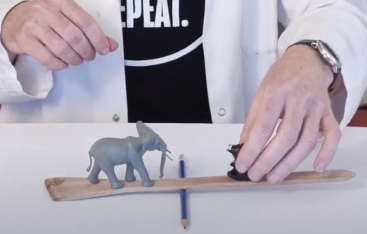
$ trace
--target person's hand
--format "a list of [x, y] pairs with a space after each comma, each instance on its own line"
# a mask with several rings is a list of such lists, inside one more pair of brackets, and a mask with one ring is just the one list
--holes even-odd
[[3, 45], [10, 54], [26, 54], [32, 57], [42, 65], [48, 69], [55, 71], [61, 70], [66, 68], [70, 65], [76, 66], [86, 61], [90, 61], [94, 59], [97, 53], [101, 55], [105, 55], [117, 49], [118, 45], [117, 42], [106, 36], [91, 16], [87, 13], [72, 0], [34, 0], [36, 1], [24, 2], [17, 5], [10, 10], [3, 21], [0, 38]]
[[[266, 176], [269, 183], [279, 183], [294, 170], [316, 147], [319, 133], [323, 135], [324, 139], [320, 150], [314, 162], [314, 169], [318, 172], [322, 172], [332, 161], [341, 137], [340, 127], [332, 112], [331, 103], [328, 93], [328, 86], [332, 83], [333, 75], [330, 67], [325, 64], [316, 52], [312, 48], [302, 45], [295, 45], [287, 50], [284, 54], [269, 70], [255, 95], [249, 114], [242, 131], [239, 143], [244, 143], [235, 164], [236, 169], [242, 173], [247, 172], [251, 181], [257, 182]], [[276, 134], [269, 142], [269, 140], [273, 134], [279, 120], [282, 119]]]

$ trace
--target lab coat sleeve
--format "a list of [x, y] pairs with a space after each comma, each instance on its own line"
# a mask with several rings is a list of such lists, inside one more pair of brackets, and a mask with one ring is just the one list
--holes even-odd
[[[365, 0], [348, 0], [317, 0], [282, 0], [278, 2], [279, 22], [285, 26], [285, 30], [279, 39], [278, 46], [280, 56], [290, 46], [296, 42], [305, 39], [317, 39], [327, 42], [336, 53], [342, 62], [342, 79], [344, 86], [332, 99], [332, 103], [334, 114], [340, 122], [340, 128], [342, 129], [350, 122], [361, 102], [367, 86], [367, 33], [366, 4]], [[352, 1], [357, 4], [351, 4]]]
[[[0, 41], [0, 104], [8, 104], [38, 100], [46, 97], [48, 93], [51, 89], [53, 84], [52, 81], [52, 73], [39, 64], [29, 56], [25, 55], [19, 55], [12, 65], [7, 52], [2, 43]], [[6, 15], [11, 9], [23, 0], [0, 0], [0, 34], [1, 32], [1, 26]]]
[[367, 105], [367, 90], [366, 90], [362, 99], [361, 105], [362, 104], [363, 105]]

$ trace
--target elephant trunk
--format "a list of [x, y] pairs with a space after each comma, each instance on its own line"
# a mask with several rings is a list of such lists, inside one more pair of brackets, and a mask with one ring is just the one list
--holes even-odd
[[164, 172], [164, 168], [166, 157], [166, 151], [164, 150], [163, 149], [162, 154], [160, 168], [160, 177], [158, 178], [163, 178], [164, 175], [163, 170]]

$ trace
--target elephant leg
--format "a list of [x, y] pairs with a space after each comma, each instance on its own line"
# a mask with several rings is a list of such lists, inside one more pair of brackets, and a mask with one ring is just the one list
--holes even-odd
[[123, 187], [123, 185], [121, 181], [119, 181], [115, 173], [114, 169], [114, 165], [110, 164], [112, 165], [105, 165], [102, 169], [105, 173], [108, 178], [108, 179], [111, 184], [111, 188], [114, 189], [119, 189]]
[[91, 171], [87, 179], [93, 184], [95, 184], [99, 183], [99, 181], [98, 177], [101, 170], [101, 169], [97, 163], [96, 162], [93, 166]]
[[153, 186], [153, 183], [150, 178], [148, 172], [142, 159], [140, 160], [135, 160], [131, 162], [133, 166], [138, 172], [142, 180], [142, 185], [145, 187], [149, 187]]
[[136, 178], [134, 174], [134, 168], [131, 162], [129, 162], [128, 164], [127, 162], [126, 169], [125, 180], [128, 182], [132, 182], [136, 180]]

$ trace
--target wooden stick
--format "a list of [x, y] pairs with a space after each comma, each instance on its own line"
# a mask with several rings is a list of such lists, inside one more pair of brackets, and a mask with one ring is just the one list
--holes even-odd
[[[98, 184], [92, 184], [85, 178], [74, 178], [70, 177], [50, 178], [45, 180], [45, 185], [52, 200], [57, 201], [66, 201], [86, 199], [106, 196], [120, 194], [151, 192], [161, 192], [178, 191], [182, 189], [198, 189], [221, 188], [234, 188], [258, 186], [275, 186], [265, 181], [265, 179], [259, 182], [236, 181], [226, 176], [215, 176], [213, 177], [205, 177], [157, 180], [153, 181], [154, 185], [151, 187], [143, 187], [141, 181], [127, 182], [123, 181], [124, 187], [120, 189], [111, 189], [109, 181], [105, 179], [101, 180]], [[293, 172], [284, 180], [279, 185], [300, 184], [325, 183], [346, 181], [351, 179], [357, 175], [353, 172], [345, 170], [331, 170], [321, 173], [311, 172]]]

